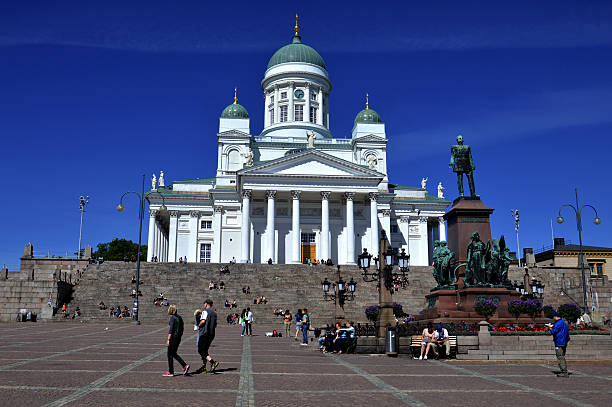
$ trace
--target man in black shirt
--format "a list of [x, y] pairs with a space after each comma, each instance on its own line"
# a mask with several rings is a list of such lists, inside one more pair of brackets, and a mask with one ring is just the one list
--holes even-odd
[[187, 374], [189, 367], [177, 353], [177, 351], [181, 341], [184, 327], [182, 318], [177, 313], [177, 308], [174, 304], [169, 306], [168, 313], [170, 315], [168, 337], [166, 343], [167, 348], [168, 365], [169, 367], [168, 372], [163, 374], [163, 376], [174, 376], [173, 360], [176, 359], [183, 368], [183, 375]]
[[214, 373], [219, 364], [219, 362], [213, 360], [208, 352], [211, 344], [215, 336], [215, 331], [217, 324], [217, 314], [213, 308], [213, 300], [207, 299], [204, 304], [204, 310], [202, 311], [198, 332], [198, 350], [203, 362], [203, 366], [198, 371], [206, 373], [206, 364], [208, 360], [210, 363], [210, 372]]

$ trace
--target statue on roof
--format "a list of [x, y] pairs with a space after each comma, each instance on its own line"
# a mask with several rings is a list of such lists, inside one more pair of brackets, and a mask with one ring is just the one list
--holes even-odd
[[428, 180], [428, 178], [422, 178], [421, 183], [421, 187], [422, 189], [426, 189], [426, 185]]
[[442, 182], [439, 182], [437, 189], [438, 193], [437, 194], [438, 198], [444, 198], [444, 196], [443, 192], [445, 188], [442, 186]]
[[375, 170], [377, 169], [377, 159], [375, 155], [373, 154], [369, 154], [366, 159], [368, 166], [370, 169]]
[[159, 181], [159, 185], [160, 189], [161, 187], [165, 187], [164, 178], [164, 172], [162, 171], [160, 172]]
[[307, 148], [314, 148], [314, 144], [316, 139], [316, 135], [313, 131], [309, 131], [308, 133], [307, 131]]
[[251, 166], [253, 165], [253, 161], [254, 155], [251, 149], [249, 149], [247, 153], [243, 154], [243, 155], [245, 158], [245, 166]]
[[152, 174], [152, 178], [151, 180], [152, 184], [152, 188], [150, 189], [154, 190], [158, 188], [156, 186], [157, 184], [157, 179], [155, 175], [156, 174]]
[[473, 173], [475, 166], [472, 157], [470, 145], [463, 145], [463, 136], [457, 135], [457, 145], [451, 146], [451, 157], [449, 167], [457, 174], [458, 178], [457, 183], [460, 197], [464, 197], [463, 178], [463, 173], [467, 176], [471, 197], [478, 197], [475, 192]]

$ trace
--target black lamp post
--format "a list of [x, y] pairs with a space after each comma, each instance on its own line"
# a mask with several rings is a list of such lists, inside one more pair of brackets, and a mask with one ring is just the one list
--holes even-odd
[[[384, 282], [384, 286], [391, 292], [393, 292], [393, 282], [398, 279], [406, 284], [408, 283], [407, 274], [409, 270], [409, 263], [410, 255], [406, 253], [404, 248], [399, 255], [395, 255], [392, 248], [389, 246], [386, 251], [373, 258], [371, 254], [365, 248], [362, 254], [358, 256], [358, 262], [359, 266], [362, 270], [362, 276], [365, 282], [379, 282], [378, 287], [380, 287], [380, 273], [382, 270], [382, 278]], [[395, 272], [393, 266], [396, 258], [400, 273]], [[380, 264], [380, 257], [384, 257], [385, 265], [381, 271]], [[375, 263], [375, 270], [370, 272], [369, 269], [372, 259]], [[383, 238], [386, 239], [385, 231], [382, 231]]]
[[[129, 194], [135, 194], [139, 199], [139, 231], [138, 250], [137, 259], [136, 282], [136, 294], [134, 298], [134, 303], [132, 313], [132, 319], [139, 324], [138, 315], [138, 306], [140, 275], [141, 247], [142, 225], [144, 214], [144, 208], [145, 204], [144, 199], [144, 194], [145, 176], [143, 173], [142, 178], [142, 189], [141, 193], [134, 191], [127, 191], [121, 196], [120, 201], [116, 208], [118, 212], [123, 212], [125, 208], [122, 202], [124, 197]], [[165, 212], [167, 209], [164, 203], [164, 197], [160, 194], [162, 198], [162, 205], [160, 208], [160, 212]]]
[[582, 234], [582, 221], [581, 217], [582, 211], [585, 207], [591, 208], [595, 213], [595, 217], [592, 222], [596, 225], [601, 225], [601, 218], [599, 218], [597, 211], [592, 205], [587, 204], [580, 206], [578, 198], [577, 188], [575, 188], [575, 197], [576, 199], [575, 206], [570, 204], [565, 204], [560, 207], [558, 213], [557, 221], [560, 225], [564, 222], [564, 218], [561, 215], [561, 210], [565, 207], [571, 208], [575, 213], [576, 223], [579, 239], [579, 260], [581, 271], [583, 290], [583, 304], [584, 312], [588, 314], [589, 310], [587, 304], [586, 276], [584, 266], [584, 259], [582, 239], [581, 232]]
[[[353, 301], [357, 283], [352, 279], [347, 283], [341, 278], [340, 271], [340, 267], [338, 264], [337, 269], [337, 281], [334, 283], [330, 283], [327, 278], [321, 283], [324, 297], [324, 300], [336, 302], [343, 309], [345, 301]], [[330, 288], [333, 288], [333, 293], [330, 292]]]

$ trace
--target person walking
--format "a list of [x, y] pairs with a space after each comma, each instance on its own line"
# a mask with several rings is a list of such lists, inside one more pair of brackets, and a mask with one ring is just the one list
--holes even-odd
[[555, 345], [555, 353], [560, 370], [561, 370], [557, 377], [569, 377], [565, 356], [568, 342], [570, 340], [569, 333], [569, 328], [567, 324], [560, 316], [559, 312], [554, 312], [552, 315], [555, 324], [546, 324], [553, 336], [553, 340]]
[[303, 317], [302, 309], [298, 309], [298, 310], [295, 315], [296, 327], [295, 339], [297, 342], [298, 338], [298, 334], [301, 332], [302, 320], [302, 315]]
[[307, 309], [303, 309], [302, 314], [303, 312], [302, 319], [302, 324], [301, 328], [302, 330], [303, 340], [301, 344], [303, 346], [308, 346], [308, 332], [310, 325], [310, 320]]
[[184, 326], [182, 318], [177, 312], [177, 308], [174, 304], [169, 306], [168, 313], [170, 315], [168, 336], [166, 341], [168, 364], [168, 372], [162, 375], [166, 377], [174, 377], [174, 359], [176, 359], [183, 368], [183, 375], [187, 374], [190, 366], [177, 354], [178, 348], [180, 344], [184, 329]]
[[246, 335], [251, 336], [252, 336], [252, 324], [254, 321], [254, 316], [250, 309], [250, 307], [247, 307], [245, 316], [246, 330]]
[[215, 336], [215, 332], [217, 324], [217, 314], [213, 308], [213, 302], [211, 299], [207, 299], [204, 304], [204, 308], [200, 317], [198, 336], [198, 352], [202, 359], [203, 365], [198, 371], [202, 373], [206, 373], [206, 365], [207, 361], [210, 362], [210, 373], [214, 373], [216, 369], [219, 365], [219, 361], [214, 361], [209, 354], [209, 348], [213, 341]]
[[283, 319], [285, 330], [285, 335], [288, 339], [290, 336], [291, 326], [292, 316], [289, 310], [288, 309], [284, 311], [284, 321]]

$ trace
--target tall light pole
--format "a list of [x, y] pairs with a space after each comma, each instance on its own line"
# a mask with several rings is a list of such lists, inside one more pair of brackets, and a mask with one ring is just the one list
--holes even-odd
[[518, 209], [515, 209], [511, 210], [512, 217], [514, 218], [515, 222], [515, 227], [517, 243], [517, 255], [519, 266], [520, 268], [521, 266], [521, 257], [520, 253], [519, 236], [519, 211]]
[[[144, 197], [145, 175], [143, 173], [142, 178], [142, 190], [140, 194], [135, 191], [127, 191], [121, 196], [120, 201], [116, 208], [118, 212], [123, 212], [125, 208], [122, 201], [125, 196], [129, 194], [135, 194], [139, 199], [139, 231], [138, 250], [137, 259], [136, 282], [136, 293], [132, 313], [132, 319], [139, 324], [138, 315], [138, 301], [139, 295], [140, 273], [141, 247], [142, 225], [144, 214], [144, 208], [145, 204]], [[163, 202], [159, 212], [164, 212], [168, 210]], [[162, 197], [162, 203], [163, 201], [163, 195]]]
[[79, 207], [81, 212], [80, 221], [79, 240], [78, 247], [77, 258], [81, 259], [81, 248], [82, 236], [83, 218], [85, 207], [88, 204], [89, 200], [89, 196], [80, 196], [80, 202]]
[[575, 188], [575, 197], [576, 201], [575, 206], [570, 204], [565, 204], [560, 207], [558, 213], [557, 221], [560, 225], [564, 222], [564, 218], [561, 215], [561, 211], [564, 207], [568, 207], [574, 210], [576, 218], [576, 224], [579, 237], [579, 260], [581, 271], [583, 290], [583, 305], [585, 314], [589, 312], [587, 302], [586, 277], [584, 267], [584, 259], [582, 239], [582, 221], [581, 217], [582, 211], [585, 207], [589, 207], [596, 213], [593, 222], [596, 226], [601, 224], [601, 220], [598, 215], [597, 210], [592, 205], [586, 204], [580, 206], [579, 204], [577, 188]]

